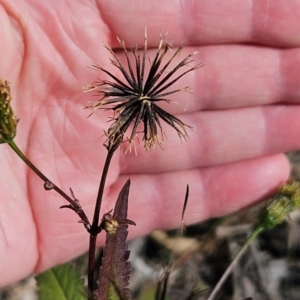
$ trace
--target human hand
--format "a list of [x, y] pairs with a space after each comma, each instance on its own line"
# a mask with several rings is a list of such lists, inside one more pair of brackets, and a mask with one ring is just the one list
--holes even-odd
[[[148, 27], [149, 58], [156, 50], [160, 32], [168, 31], [175, 47], [184, 41], [184, 50], [179, 59], [196, 50], [201, 51], [196, 60], [204, 62], [204, 66], [182, 78], [177, 87], [191, 86], [193, 94], [181, 93], [171, 98], [179, 104], [163, 105], [167, 110], [179, 116], [183, 122], [194, 127], [187, 142], [181, 144], [175, 131], [167, 127], [164, 149], [145, 154], [142, 144], [137, 144], [138, 156], [127, 154], [121, 149], [114, 156], [109, 173], [101, 214], [111, 209], [123, 184], [130, 176], [131, 180], [128, 217], [136, 222], [137, 227], [130, 227], [130, 237], [141, 235], [158, 228], [170, 228], [179, 226], [186, 185], [191, 187], [185, 222], [192, 223], [238, 210], [267, 196], [286, 180], [289, 174], [289, 165], [282, 153], [300, 148], [300, 110], [298, 106], [299, 82], [298, 64], [300, 56], [298, 1], [291, 1], [288, 6], [279, 1], [253, 4], [252, 9], [245, 3], [231, 1], [213, 4], [209, 1], [199, 1], [188, 7], [193, 2], [183, 2], [181, 7], [159, 1], [126, 3], [122, 2], [98, 1], [97, 5], [88, 1], [39, 2], [34, 0], [27, 3], [16, 1], [1, 1], [0, 21], [1, 61], [0, 77], [10, 82], [13, 96], [12, 106], [20, 120], [15, 141], [37, 167], [66, 192], [71, 187], [91, 220], [102, 168], [107, 151], [103, 146], [103, 129], [107, 128], [107, 113], [99, 110], [91, 118], [86, 118], [90, 111], [82, 110], [89, 100], [97, 100], [91, 94], [81, 94], [81, 87], [106, 76], [86, 68], [94, 62], [115, 73], [109, 62], [109, 55], [102, 45], [102, 41], [117, 48], [116, 35], [125, 40], [126, 45], [143, 44], [144, 27]], [[67, 203], [53, 191], [46, 192], [40, 179], [22, 163], [7, 145], [0, 145], [2, 171], [0, 175], [1, 227], [0, 265], [4, 275], [0, 279], [2, 286], [70, 259], [86, 251], [88, 247], [88, 235], [74, 212], [57, 208]], [[99, 245], [103, 243], [103, 235], [99, 234]]]

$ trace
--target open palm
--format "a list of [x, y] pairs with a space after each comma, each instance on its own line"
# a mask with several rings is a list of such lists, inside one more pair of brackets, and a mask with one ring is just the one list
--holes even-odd
[[[144, 28], [148, 28], [150, 56], [154, 53], [161, 32], [169, 31], [169, 36], [175, 46], [184, 41], [185, 53], [200, 50], [197, 60], [204, 62], [205, 66], [189, 74], [177, 84], [181, 87], [190, 86], [194, 94], [180, 93], [172, 98], [177, 104], [171, 103], [167, 109], [181, 118], [184, 123], [195, 127], [187, 143], [181, 143], [172, 128], [164, 128], [168, 137], [164, 142], [164, 150], [158, 149], [152, 153], [145, 153], [142, 144], [137, 144], [138, 156], [118, 150], [113, 159], [109, 174], [101, 214], [111, 209], [123, 184], [130, 176], [131, 182], [129, 218], [135, 221], [137, 226], [129, 229], [131, 238], [158, 228], [170, 228], [179, 225], [186, 184], [190, 184], [190, 195], [186, 218], [187, 224], [237, 210], [265, 197], [276, 189], [289, 176], [289, 165], [282, 152], [300, 148], [300, 109], [298, 105], [300, 92], [299, 51], [300, 38], [299, 1], [291, 1], [287, 7], [280, 1], [254, 1], [251, 8], [240, 2], [237, 6], [230, 0], [215, 5], [211, 1], [185, 2], [178, 8], [175, 3], [158, 1], [94, 1], [59, 1], [8, 1], [2, 0], [0, 9], [1, 36], [0, 77], [10, 82], [14, 100], [12, 104], [19, 121], [16, 142], [36, 166], [67, 193], [70, 186], [91, 220], [102, 168], [107, 151], [103, 146], [103, 130], [107, 128], [107, 112], [98, 111], [88, 119], [89, 111], [83, 109], [89, 101], [98, 99], [90, 94], [82, 94], [81, 88], [99, 78], [105, 79], [104, 75], [87, 68], [94, 62], [115, 73], [101, 42], [117, 47], [116, 36], [124, 39], [127, 45], [137, 44], [142, 45]], [[46, 192], [41, 181], [12, 151], [7, 145], [0, 145], [1, 170], [0, 177], [0, 269], [5, 271], [0, 279], [0, 285], [4, 285], [72, 258], [86, 251], [88, 246], [88, 235], [74, 211], [57, 208], [67, 203], [53, 191]], [[103, 235], [99, 235], [99, 244], [103, 243]]]

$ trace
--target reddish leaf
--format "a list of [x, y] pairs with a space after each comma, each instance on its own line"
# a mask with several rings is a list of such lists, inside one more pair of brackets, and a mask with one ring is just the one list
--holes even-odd
[[[128, 224], [120, 222], [115, 234], [106, 233], [106, 240], [103, 252], [102, 265], [100, 269], [100, 274], [98, 282], [98, 289], [96, 292], [96, 299], [103, 300], [114, 299], [114, 297], [124, 300], [129, 298], [129, 290], [127, 287], [129, 282], [131, 270], [131, 265], [128, 260], [130, 252], [126, 243]], [[112, 218], [115, 220], [127, 220], [128, 199], [130, 183], [129, 179], [122, 189], [117, 200]]]

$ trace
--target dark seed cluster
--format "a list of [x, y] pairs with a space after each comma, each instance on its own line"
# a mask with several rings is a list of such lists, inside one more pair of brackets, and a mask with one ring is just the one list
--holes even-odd
[[[119, 43], [125, 54], [127, 65], [127, 69], [122, 65], [119, 59], [110, 46], [105, 45], [105, 48], [112, 54], [111, 64], [120, 70], [124, 78], [121, 80], [110, 72], [98, 65], [92, 65], [95, 69], [100, 70], [109, 76], [112, 80], [101, 80], [93, 85], [86, 87], [86, 90], [97, 90], [102, 97], [90, 106], [95, 110], [106, 105], [112, 105], [107, 109], [112, 109], [114, 112], [113, 122], [106, 133], [107, 138], [106, 145], [109, 150], [118, 147], [122, 141], [128, 140], [130, 150], [138, 131], [138, 126], [142, 121], [143, 127], [142, 131], [144, 146], [147, 151], [151, 151], [157, 145], [162, 145], [164, 136], [164, 132], [162, 128], [161, 121], [162, 120], [175, 129], [180, 139], [186, 139], [188, 135], [186, 130], [193, 129], [173, 115], [160, 108], [157, 104], [160, 101], [171, 102], [166, 97], [177, 92], [189, 90], [188, 88], [178, 89], [168, 91], [168, 88], [180, 79], [184, 75], [200, 67], [203, 64], [198, 64], [192, 67], [188, 66], [192, 62], [191, 58], [196, 52], [190, 54], [169, 71], [168, 68], [173, 60], [178, 56], [182, 49], [181, 45], [163, 65], [163, 60], [171, 46], [166, 40], [166, 35], [161, 35], [157, 51], [154, 58], [151, 62], [149, 73], [145, 75], [145, 68], [147, 48], [147, 31], [145, 30], [144, 50], [141, 56], [137, 46], [127, 49], [123, 40], [118, 39]], [[188, 68], [177, 75], [178, 70], [184, 67]], [[130, 126], [131, 132], [127, 138], [126, 133]], [[134, 63], [131, 62], [131, 54], [134, 59]]]

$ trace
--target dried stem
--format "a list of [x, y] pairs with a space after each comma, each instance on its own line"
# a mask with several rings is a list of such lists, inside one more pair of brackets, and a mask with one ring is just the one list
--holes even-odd
[[230, 264], [214, 288], [207, 300], [211, 300], [215, 299], [216, 296], [232, 271], [235, 265], [236, 265], [240, 258], [245, 252], [249, 245], [265, 228], [264, 226], [260, 225], [254, 231], [249, 237], [243, 246], [239, 251]]
[[19, 148], [13, 140], [8, 143], [9, 145], [14, 151], [32, 171], [44, 181], [44, 186], [45, 190], [54, 190], [71, 204], [60, 207], [63, 208], [69, 208], [76, 212], [81, 219], [81, 221], [84, 225], [88, 232], [90, 232], [91, 228], [91, 227], [90, 223], [81, 206], [78, 200], [76, 199], [72, 199], [66, 194], [57, 186], [51, 181], [32, 163], [24, 154]]

